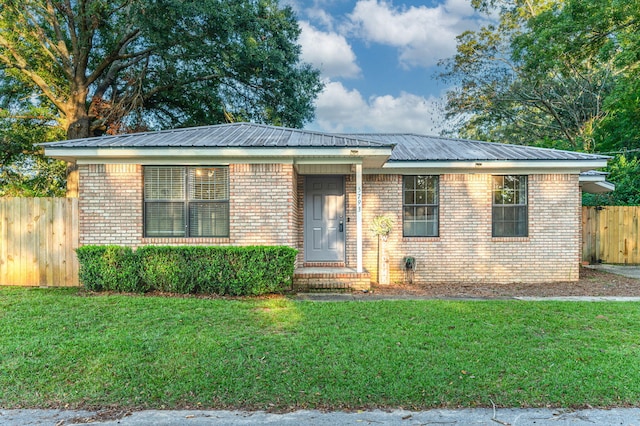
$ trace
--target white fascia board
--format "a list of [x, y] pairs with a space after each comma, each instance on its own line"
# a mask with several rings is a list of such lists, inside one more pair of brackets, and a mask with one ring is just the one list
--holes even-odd
[[606, 193], [611, 192], [615, 190], [615, 184], [605, 181], [584, 181], [580, 180], [580, 186], [583, 192], [596, 194], [599, 193]]
[[512, 171], [516, 171], [524, 173], [525, 170], [544, 171], [561, 170], [564, 172], [578, 172], [590, 170], [597, 168], [604, 167], [608, 164], [606, 159], [599, 159], [595, 160], [538, 160], [506, 161], [418, 161], [395, 162], [387, 163], [382, 167], [386, 173], [393, 172], [402, 174], [406, 174], [409, 170], [416, 171], [416, 170], [441, 171], [449, 172], [454, 171], [468, 173], [486, 173], [499, 172], [503, 173]]
[[606, 175], [583, 175], [581, 174], [579, 178], [580, 183], [581, 182], [599, 182], [606, 181]]
[[142, 159], [153, 162], [161, 161], [190, 161], [210, 159], [224, 159], [224, 162], [231, 163], [235, 160], [258, 162], [264, 163], [271, 162], [286, 163], [304, 161], [319, 161], [353, 163], [359, 161], [364, 157], [381, 157], [386, 160], [391, 154], [391, 148], [385, 147], [312, 147], [272, 147], [250, 148], [243, 147], [187, 148], [58, 148], [50, 147], [45, 149], [45, 155], [68, 161], [76, 161], [80, 164], [95, 164], [116, 162], [121, 163], [135, 163], [139, 164]]

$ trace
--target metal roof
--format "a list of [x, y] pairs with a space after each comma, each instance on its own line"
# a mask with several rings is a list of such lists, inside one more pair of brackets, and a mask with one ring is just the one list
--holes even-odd
[[233, 123], [198, 127], [60, 141], [42, 144], [52, 155], [58, 147], [62, 149], [87, 148], [150, 148], [226, 148], [230, 147], [247, 148], [394, 148], [388, 162], [468, 161], [559, 160], [603, 160], [610, 157], [600, 155], [508, 144], [410, 134], [383, 134], [373, 133], [351, 134], [334, 134], [248, 123]]
[[476, 161], [509, 160], [594, 160], [610, 158], [606, 156], [576, 152], [501, 143], [418, 135], [414, 134], [358, 134], [353, 136], [375, 141], [384, 141], [396, 145], [388, 162], [407, 161]]
[[187, 147], [210, 148], [233, 147], [261, 148], [276, 147], [310, 147], [314, 148], [333, 147], [340, 148], [393, 147], [392, 143], [365, 139], [354, 135], [339, 135], [257, 124], [245, 123], [234, 123], [159, 131], [107, 136], [70, 140], [42, 144], [46, 149], [57, 148], [182, 148]]

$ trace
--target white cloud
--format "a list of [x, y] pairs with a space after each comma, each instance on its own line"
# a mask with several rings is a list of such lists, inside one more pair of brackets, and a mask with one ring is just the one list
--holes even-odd
[[334, 17], [328, 13], [325, 9], [321, 8], [307, 8], [306, 11], [306, 15], [309, 19], [311, 21], [323, 27], [330, 31], [333, 31]]
[[448, 0], [443, 4], [433, 7], [424, 6], [404, 8], [397, 8], [388, 2], [376, 0], [359, 0], [352, 13], [348, 15], [350, 22], [344, 29], [369, 42], [392, 46], [399, 49], [399, 59], [402, 66], [407, 67], [421, 66], [428, 67], [436, 64], [439, 59], [451, 56], [455, 52], [456, 44], [456, 36], [465, 30], [478, 28], [479, 23], [477, 16], [467, 0]]
[[299, 40], [302, 50], [302, 59], [306, 62], [310, 63], [320, 70], [323, 76], [327, 78], [336, 78], [338, 77], [349, 78], [359, 77], [361, 71], [356, 62], [356, 57], [351, 47], [344, 37], [334, 32], [323, 32], [318, 30], [313, 27], [306, 21], [300, 21], [300, 26], [302, 31]]
[[442, 105], [443, 99], [431, 96], [427, 98], [413, 94], [402, 92], [398, 98], [390, 95], [374, 96], [365, 100], [357, 90], [349, 90], [338, 82], [328, 82], [324, 90], [318, 97], [316, 101], [316, 120], [311, 127], [325, 132], [390, 132], [413, 133], [432, 135], [440, 132], [445, 124]]

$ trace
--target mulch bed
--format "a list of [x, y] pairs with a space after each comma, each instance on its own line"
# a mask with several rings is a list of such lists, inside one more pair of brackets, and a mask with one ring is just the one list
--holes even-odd
[[441, 283], [411, 284], [373, 285], [372, 290], [374, 294], [387, 295], [413, 295], [429, 297], [476, 298], [502, 298], [526, 296], [537, 297], [586, 296], [607, 296], [640, 297], [640, 280], [626, 277], [588, 268], [581, 268], [579, 282], [531, 283], [518, 283], [502, 284], [480, 283], [475, 284], [463, 283]]

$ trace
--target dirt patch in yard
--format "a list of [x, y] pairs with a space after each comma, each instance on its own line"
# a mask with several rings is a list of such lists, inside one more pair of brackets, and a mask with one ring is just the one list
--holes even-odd
[[488, 283], [438, 283], [416, 284], [372, 285], [373, 294], [390, 295], [416, 295], [428, 297], [497, 298], [503, 298], [527, 296], [541, 297], [582, 296], [607, 296], [640, 297], [640, 280], [587, 268], [581, 268], [579, 281], [575, 282], [494, 284]]

